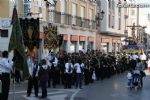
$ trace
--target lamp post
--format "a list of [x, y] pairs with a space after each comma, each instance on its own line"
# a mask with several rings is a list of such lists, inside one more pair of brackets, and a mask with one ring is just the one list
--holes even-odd
[[98, 27], [99, 27], [101, 23], [100, 24], [101, 20], [103, 20], [105, 12], [102, 10], [102, 11], [97, 13], [96, 18], [96, 22]]

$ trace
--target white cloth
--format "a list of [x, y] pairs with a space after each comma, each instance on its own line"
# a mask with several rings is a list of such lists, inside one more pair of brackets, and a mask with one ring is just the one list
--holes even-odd
[[79, 63], [75, 63], [74, 66], [75, 70], [76, 68], [76, 73], [82, 73], [81, 67], [82, 69], [83, 65], [83, 64], [80, 65]]
[[[65, 73], [71, 73], [73, 72], [73, 64], [71, 63], [66, 63], [65, 66]], [[71, 64], [71, 71], [69, 72], [69, 67]]]
[[13, 62], [8, 60], [7, 58], [1, 58], [0, 63], [0, 74], [3, 73], [10, 73], [12, 70]]

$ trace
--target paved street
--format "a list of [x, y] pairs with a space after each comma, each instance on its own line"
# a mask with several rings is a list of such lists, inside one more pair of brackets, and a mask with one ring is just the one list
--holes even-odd
[[[56, 89], [49, 88], [48, 91], [48, 95], [47, 99], [43, 99], [46, 100], [149, 100], [150, 96], [149, 94], [150, 92], [150, 75], [147, 75], [146, 79], [145, 77], [144, 80], [144, 86], [142, 90], [135, 90], [137, 89], [130, 90], [127, 86], [126, 73], [125, 73], [121, 75], [116, 75], [110, 78], [111, 79], [106, 79], [102, 81], [95, 82], [94, 84], [90, 84], [89, 86], [84, 86], [84, 89], [80, 90], [81, 89], [61, 89], [64, 87], [61, 87], [61, 86]], [[34, 95], [33, 95], [30, 97], [26, 97], [26, 83], [18, 85], [16, 85], [16, 89], [15, 100], [39, 100], [39, 99], [34, 97]], [[9, 100], [13, 100], [12, 89], [9, 96]]]

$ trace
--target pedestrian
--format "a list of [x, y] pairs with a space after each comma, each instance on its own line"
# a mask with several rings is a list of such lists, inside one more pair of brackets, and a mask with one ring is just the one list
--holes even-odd
[[2, 57], [0, 61], [0, 74], [2, 85], [2, 89], [1, 98], [0, 96], [1, 100], [8, 100], [9, 91], [10, 83], [10, 74], [12, 70], [12, 68], [13, 62], [8, 60], [8, 55], [9, 57], [8, 51], [3, 51], [2, 53]]
[[65, 72], [64, 81], [64, 88], [66, 89], [67, 88], [71, 88], [72, 82], [72, 78], [73, 68], [73, 64], [71, 63], [71, 59], [68, 59], [67, 63], [65, 63], [65, 69], [64, 74]]
[[150, 74], [150, 59], [149, 57], [147, 63], [148, 71]]
[[46, 98], [47, 96], [47, 83], [49, 78], [47, 77], [49, 77], [48, 72], [49, 68], [47, 64], [46, 65], [46, 61], [44, 58], [41, 62], [40, 68], [39, 69], [39, 73], [38, 73], [40, 84], [42, 91], [42, 96], [39, 98]]
[[84, 65], [80, 59], [76, 60], [76, 63], [74, 64], [74, 68], [76, 72], [76, 88], [78, 88], [78, 86], [81, 90], [82, 89], [82, 85], [83, 75], [83, 71]]
[[38, 60], [37, 59], [33, 59], [33, 62], [32, 59], [30, 59], [29, 61], [28, 59], [28, 64], [29, 76], [28, 83], [27, 92], [27, 96], [28, 98], [31, 94], [32, 89], [34, 86], [35, 97], [38, 97], [38, 73], [39, 69]]
[[49, 66], [50, 67], [49, 74], [48, 87], [52, 86], [51, 85], [51, 81], [52, 81], [52, 85], [54, 89], [55, 88], [57, 83], [57, 75], [58, 77], [57, 73], [56, 68], [58, 64], [58, 60], [56, 56], [55, 55], [53, 50], [51, 50], [49, 54], [46, 58], [47, 63]]
[[128, 86], [131, 87], [132, 85], [132, 71], [130, 71], [132, 70], [128, 71], [127, 76], [128, 82]]

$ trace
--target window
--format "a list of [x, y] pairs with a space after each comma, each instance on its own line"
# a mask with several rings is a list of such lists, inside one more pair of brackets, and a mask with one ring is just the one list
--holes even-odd
[[148, 21], [150, 21], [150, 14], [148, 14]]
[[133, 8], [131, 11], [131, 15], [135, 15], [135, 10]]
[[111, 0], [108, 0], [108, 5], [111, 10]]
[[3, 37], [8, 37], [8, 30], [0, 30], [0, 36]]
[[61, 0], [61, 23], [64, 24], [65, 22], [65, 2], [66, 4], [65, 0]]
[[93, 13], [93, 10], [91, 8], [89, 11], [89, 16], [90, 22], [89, 25], [91, 30], [92, 28], [92, 21], [93, 17], [92, 19], [93, 15], [92, 17]]
[[64, 13], [65, 13], [65, 2], [66, 4], [65, 0], [61, 0], [61, 12]]
[[116, 17], [112, 16], [112, 27], [114, 30], [115, 26], [115, 18]]
[[81, 11], [80, 13], [81, 17], [81, 27], [85, 26], [84, 25], [84, 18], [85, 14], [84, 16], [85, 12], [85, 7], [83, 6], [80, 7]]
[[77, 7], [76, 9], [76, 4], [74, 3], [72, 3], [72, 24], [75, 25], [76, 25], [76, 11]]
[[112, 0], [112, 10], [115, 11], [115, 2], [116, 1]]
[[122, 8], [118, 7], [118, 15], [121, 16], [121, 9]]
[[121, 28], [121, 18], [119, 18], [118, 21], [118, 30], [122, 29]]
[[42, 7], [39, 7], [39, 13], [42, 13]]
[[111, 25], [111, 15], [109, 13], [109, 23], [108, 24], [110, 29]]

